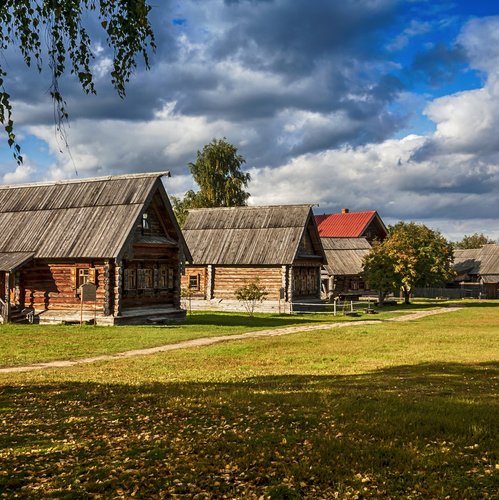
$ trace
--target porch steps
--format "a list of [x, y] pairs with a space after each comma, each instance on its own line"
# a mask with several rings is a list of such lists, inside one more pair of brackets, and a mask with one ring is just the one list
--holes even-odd
[[9, 321], [10, 323], [23, 324], [29, 324], [28, 315], [33, 310], [19, 307], [12, 307], [10, 311], [10, 316]]

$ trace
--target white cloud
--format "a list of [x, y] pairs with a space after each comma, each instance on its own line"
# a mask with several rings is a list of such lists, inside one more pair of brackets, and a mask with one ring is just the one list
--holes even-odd
[[499, 74], [499, 16], [492, 16], [494, 17], [477, 18], [470, 21], [465, 25], [460, 34], [457, 41], [464, 46], [471, 60], [473, 67], [485, 72], [490, 76]]
[[408, 27], [403, 30], [403, 32], [398, 35], [387, 45], [387, 49], [391, 51], [401, 50], [406, 47], [410, 40], [412, 38], [418, 35], [424, 34], [430, 31], [431, 27], [430, 23], [416, 20], [412, 19]]
[[21, 165], [17, 165], [15, 171], [4, 174], [2, 180], [2, 184], [16, 184], [29, 182], [32, 178], [32, 175], [35, 171], [35, 169], [31, 163], [30, 159], [24, 155], [23, 159], [23, 163]]
[[[156, 63], [149, 74], [139, 73], [131, 93], [136, 98], [123, 101], [123, 108], [108, 98], [98, 102], [103, 119], [74, 118], [68, 131], [72, 157], [62, 154], [52, 126], [31, 125], [26, 130], [47, 143], [56, 161], [44, 173], [29, 165], [4, 175], [3, 182], [23, 182], [34, 177], [60, 178], [83, 176], [150, 170], [172, 170], [173, 178], [165, 180], [169, 193], [180, 194], [194, 187], [185, 165], [195, 159], [196, 151], [216, 137], [227, 137], [248, 160], [253, 179], [249, 187], [251, 204], [320, 203], [320, 210], [331, 210], [346, 206], [354, 210], [377, 209], [388, 221], [402, 219], [429, 221], [450, 235], [485, 231], [496, 238], [492, 214], [499, 214], [499, 141], [499, 18], [474, 19], [465, 26], [457, 40], [469, 56], [470, 66], [485, 73], [482, 88], [447, 95], [425, 104], [429, 97], [401, 91], [396, 82], [385, 82], [382, 77], [399, 71], [394, 61], [382, 60], [374, 45], [355, 52], [353, 42], [346, 51], [330, 26], [323, 25], [317, 38], [310, 32], [303, 38], [291, 36], [284, 22], [308, 15], [303, 2], [284, 9], [286, 2], [210, 2], [210, 7], [200, 9], [198, 3], [185, 1], [175, 14], [188, 20], [175, 39], [176, 53], [170, 58]], [[428, 23], [412, 20], [391, 48], [399, 48], [432, 28]], [[21, 123], [43, 122], [37, 103], [16, 101], [17, 120]], [[390, 111], [406, 114], [417, 133], [386, 140], [403, 125]], [[377, 28], [362, 17], [354, 29], [359, 43], [369, 38]], [[96, 76], [107, 73], [110, 62], [102, 48], [97, 50]], [[280, 8], [287, 16], [274, 32], [266, 27], [279, 18]], [[321, 9], [315, 5], [317, 13], [308, 18], [315, 23], [321, 21]], [[90, 106], [82, 99], [79, 110]], [[420, 117], [423, 106], [428, 120]], [[314, 58], [318, 50], [322, 50], [322, 57]], [[271, 12], [272, 19], [261, 13]]]
[[72, 177], [76, 169], [81, 176], [101, 175], [128, 171], [163, 170], [182, 171], [189, 161], [194, 161], [193, 153], [215, 137], [228, 136], [235, 137], [236, 142], [240, 137], [235, 134], [230, 123], [222, 121], [209, 123], [202, 117], [177, 116], [171, 113], [171, 106], [167, 103], [164, 109], [153, 120], [146, 122], [134, 122], [115, 120], [94, 121], [90, 120], [79, 120], [71, 123], [71, 127], [68, 131], [68, 141], [70, 145], [70, 152], [61, 149], [59, 140], [54, 134], [52, 126], [33, 126], [28, 128], [30, 133], [47, 142], [52, 153], [57, 159], [57, 163], [48, 170], [46, 176], [50, 178], [59, 178]]

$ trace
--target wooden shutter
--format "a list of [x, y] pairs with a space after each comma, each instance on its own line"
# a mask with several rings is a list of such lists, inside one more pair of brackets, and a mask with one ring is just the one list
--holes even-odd
[[71, 267], [70, 270], [70, 274], [71, 288], [74, 290], [76, 290], [77, 286], [77, 271], [76, 267]]
[[94, 268], [89, 268], [88, 277], [88, 282], [91, 283], [96, 284], [96, 269]]

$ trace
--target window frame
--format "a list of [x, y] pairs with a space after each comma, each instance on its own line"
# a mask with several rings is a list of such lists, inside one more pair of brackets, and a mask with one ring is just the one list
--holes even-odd
[[[188, 279], [188, 288], [189, 290], [198, 291], [200, 290], [200, 275], [198, 274], [189, 274]], [[195, 284], [193, 287], [193, 280], [195, 280]]]

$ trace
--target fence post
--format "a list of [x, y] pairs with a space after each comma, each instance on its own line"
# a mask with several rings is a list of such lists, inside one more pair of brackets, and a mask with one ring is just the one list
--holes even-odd
[[353, 302], [351, 299], [350, 304], [352, 314], [354, 311]]

